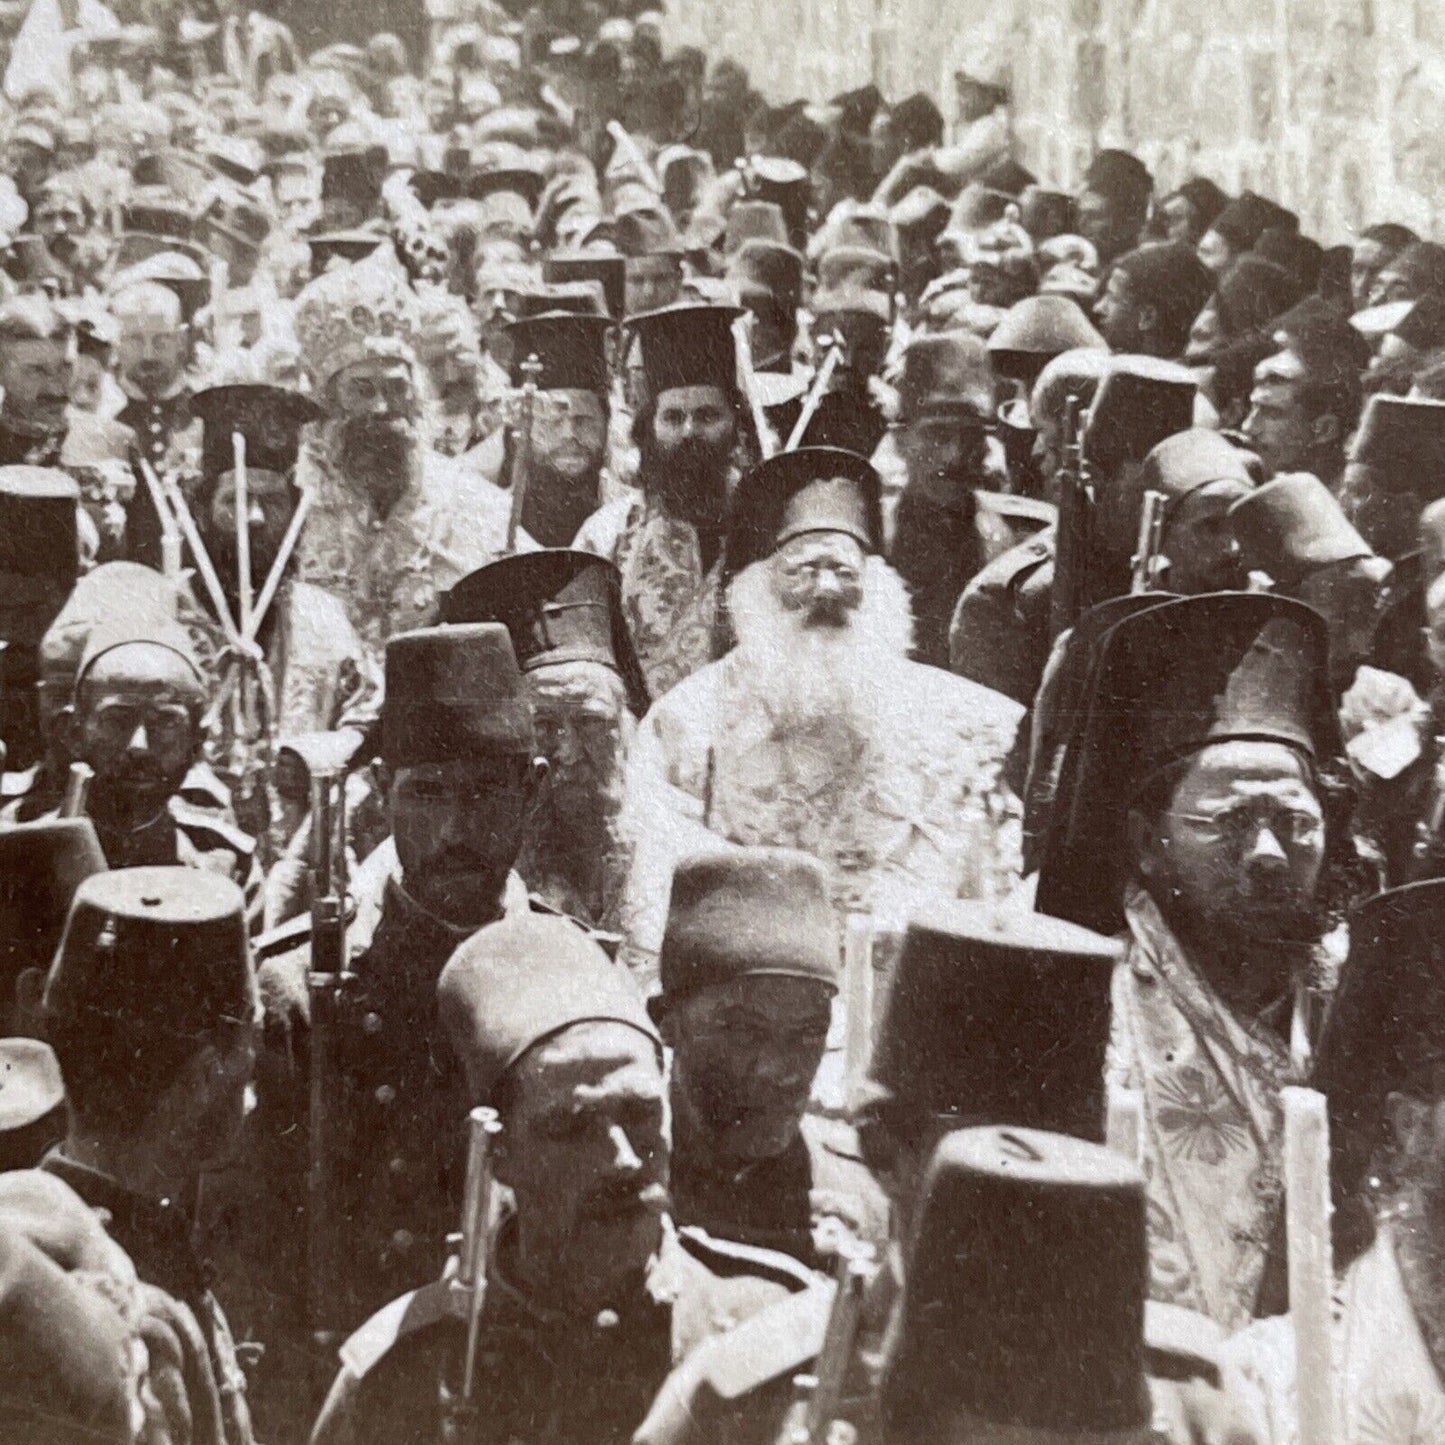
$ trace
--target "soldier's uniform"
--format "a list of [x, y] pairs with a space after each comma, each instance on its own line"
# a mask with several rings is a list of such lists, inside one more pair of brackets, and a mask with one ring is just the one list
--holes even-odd
[[[657, 1249], [643, 1276], [599, 1312], [579, 1312], [527, 1291], [514, 1272], [519, 1219], [506, 1214], [488, 1252], [472, 1412], [461, 1421], [459, 1439], [470, 1442], [626, 1445], [667, 1372], [701, 1342], [817, 1280], [785, 1257], [717, 1240], [662, 1220]], [[656, 1047], [660, 1089], [661, 1043], [628, 977], [593, 943], [558, 919], [512, 919], [480, 931], [453, 959], [436, 990], [436, 1006], [454, 1052], [463, 1059], [471, 1098], [501, 1103], [503, 1082], [530, 1050], [576, 1025], [607, 1023], [638, 1031]], [[320, 1445], [409, 1445], [439, 1438], [441, 1385], [456, 1386], [468, 1329], [447, 1280], [406, 1294], [378, 1313], [341, 1348], [342, 1366], [312, 1439]], [[646, 1153], [645, 1137], [632, 1139]]]
[[[244, 898], [235, 884], [179, 868], [136, 868], [93, 875], [77, 889], [63, 941], [45, 985], [43, 1012], [63, 1065], [84, 1047], [101, 1017], [124, 1038], [126, 1029], [163, 1031], [172, 1037], [202, 1040], [224, 1020], [249, 1024], [257, 1013], [256, 985], [246, 937]], [[142, 1281], [158, 1292], [159, 1311], [181, 1355], [195, 1445], [249, 1445], [252, 1435], [244, 1378], [224, 1313], [210, 1287], [208, 1273], [195, 1243], [193, 1212], [185, 1201], [137, 1194], [103, 1172], [69, 1157], [63, 1144], [48, 1154], [41, 1167], [63, 1179], [87, 1204], [104, 1213], [109, 1234], [132, 1258]], [[167, 977], [155, 973], [161, 959]]]

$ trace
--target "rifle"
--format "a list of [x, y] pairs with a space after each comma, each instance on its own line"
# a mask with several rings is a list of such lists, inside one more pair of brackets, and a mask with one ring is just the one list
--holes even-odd
[[825, 1445], [842, 1402], [849, 1364], [853, 1357], [862, 1308], [863, 1291], [872, 1271], [872, 1249], [867, 1246], [854, 1246], [838, 1254], [835, 1290], [822, 1344], [812, 1374], [800, 1376], [795, 1384], [805, 1401], [801, 1419], [789, 1437], [789, 1445]]
[[1065, 407], [1063, 464], [1060, 470], [1060, 492], [1050, 616], [1050, 636], [1055, 638], [1070, 627], [1084, 609], [1087, 593], [1087, 565], [1092, 543], [1093, 519], [1093, 493], [1084, 456], [1079, 398], [1071, 395]]
[[514, 433], [518, 438], [512, 461], [511, 476], [511, 503], [506, 534], [505, 555], [515, 553], [517, 535], [521, 522], [532, 459], [537, 378], [543, 370], [541, 362], [534, 354], [522, 364], [521, 370], [525, 379], [521, 389], [520, 424]]
[[1152, 489], [1145, 491], [1135, 554], [1131, 561], [1131, 594], [1140, 594], [1156, 590], [1165, 561], [1160, 551], [1167, 498], [1164, 493]]
[[346, 948], [347, 886], [345, 863], [345, 773], [339, 769], [313, 771], [311, 784], [312, 897], [311, 912], [311, 967], [308, 978], [310, 1009], [310, 1064], [307, 1247], [307, 1293], [309, 1329], [327, 1370], [346, 1323], [338, 1259], [346, 1139], [337, 1137], [338, 1113], [344, 1112], [344, 1077], [339, 1046], [346, 997], [354, 978]]
[[58, 813], [61, 818], [76, 818], [85, 816], [89, 789], [94, 777], [94, 771], [88, 764], [79, 761], [70, 763], [64, 794]]

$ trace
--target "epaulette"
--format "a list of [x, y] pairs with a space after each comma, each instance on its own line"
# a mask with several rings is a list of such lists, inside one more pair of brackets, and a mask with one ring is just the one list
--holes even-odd
[[677, 1238], [690, 1255], [713, 1273], [723, 1278], [746, 1276], [761, 1278], [796, 1292], [808, 1289], [817, 1283], [818, 1275], [799, 1262], [780, 1252], [718, 1238], [695, 1225], [677, 1227]]
[[1003, 493], [979, 489], [973, 493], [979, 509], [1007, 519], [1036, 522], [1040, 528], [1057, 524], [1057, 506], [1042, 499], [1028, 497], [1012, 493]]
[[309, 913], [303, 913], [284, 923], [262, 933], [253, 940], [252, 948], [253, 958], [258, 965], [265, 960], [275, 958], [292, 950], [309, 941], [311, 934], [311, 921]]
[[381, 1308], [353, 1333], [340, 1347], [339, 1354], [344, 1367], [358, 1379], [362, 1379], [373, 1369], [404, 1339], [448, 1319], [458, 1318], [458, 1302], [465, 1297], [453, 1288], [450, 1281], [437, 1280], [404, 1294]]
[[201, 808], [179, 796], [173, 796], [170, 802], [170, 810], [173, 820], [199, 846], [225, 847], [243, 858], [253, 857], [257, 841], [237, 826], [209, 809]]

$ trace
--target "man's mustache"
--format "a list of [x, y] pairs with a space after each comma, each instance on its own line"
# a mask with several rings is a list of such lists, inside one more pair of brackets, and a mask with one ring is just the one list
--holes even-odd
[[623, 1186], [604, 1187], [595, 1191], [587, 1198], [581, 1210], [582, 1217], [606, 1221], [632, 1213], [648, 1212], [660, 1215], [669, 1211], [672, 1204], [670, 1192], [662, 1183], [654, 1181], [639, 1189], [633, 1182]]

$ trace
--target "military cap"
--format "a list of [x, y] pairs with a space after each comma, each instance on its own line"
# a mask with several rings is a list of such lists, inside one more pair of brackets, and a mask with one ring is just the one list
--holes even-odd
[[282, 388], [258, 384], [235, 384], [207, 388], [194, 396], [191, 411], [203, 422], [201, 472], [210, 479], [234, 470], [233, 433], [239, 433], [245, 438], [247, 467], [287, 474], [296, 466], [302, 428], [322, 415], [321, 409], [308, 398]]
[[378, 232], [351, 230], [311, 234], [307, 238], [310, 254], [312, 278], [320, 276], [335, 262], [355, 264], [371, 256], [388, 241], [386, 236]]
[[813, 980], [836, 989], [839, 961], [839, 942], [825, 874], [814, 856], [784, 848], [753, 847], [702, 853], [683, 858], [674, 870], [666, 924], [659, 954], [660, 985], [665, 1000], [672, 1002], [744, 976], [783, 976]]
[[251, 1022], [258, 997], [248, 944], [244, 894], [234, 882], [203, 870], [177, 866], [130, 868], [91, 875], [77, 887], [62, 940], [46, 980], [43, 1002], [46, 1019], [74, 1024], [100, 1019], [146, 1026], [172, 1038], [200, 1037], [224, 1021]]
[[993, 382], [984, 343], [969, 333], [957, 330], [915, 337], [905, 350], [898, 385], [900, 420], [910, 421], [932, 410], [962, 408], [986, 419], [993, 411]]
[[995, 1432], [1144, 1444], [1150, 1437], [1151, 1407], [1146, 1371], [1145, 1304], [1149, 1286], [1145, 1187], [1137, 1167], [1100, 1145], [1030, 1129], [978, 1128], [958, 1131], [941, 1140], [926, 1173], [901, 1308], [880, 1393], [885, 1439], [897, 1441], [991, 1436]]
[[737, 360], [733, 324], [744, 313], [737, 307], [709, 305], [667, 307], [633, 316], [627, 322], [628, 332], [640, 349], [642, 371], [648, 394], [654, 399], [669, 389], [700, 385], [714, 385], [733, 395], [737, 389]]
[[1267, 229], [1298, 230], [1298, 218], [1292, 213], [1252, 191], [1246, 190], [1225, 205], [1214, 217], [1208, 228], [1226, 240], [1235, 252], [1249, 251]]
[[444, 624], [502, 623], [508, 630], [518, 664], [523, 674], [554, 664], [582, 661], [598, 663], [619, 674], [627, 688], [629, 706], [638, 717], [648, 710], [649, 694], [622, 606], [620, 578], [615, 565], [593, 554], [567, 549], [546, 549], [499, 559], [459, 580], [442, 599], [441, 619]]
[[731, 256], [749, 241], [760, 240], [783, 246], [792, 247], [791, 237], [781, 207], [772, 202], [745, 199], [737, 202], [729, 209], [722, 241], [722, 251], [725, 256]]
[[24, 465], [0, 466], [0, 573], [74, 580], [78, 573], [77, 516], [80, 492], [75, 482], [61, 470]]
[[1327, 625], [1321, 615], [1301, 602], [1270, 594], [1222, 593], [1184, 598], [1123, 618], [1104, 637], [1082, 734], [1065, 765], [1058, 806], [1065, 810], [1039, 871], [1038, 910], [1108, 933], [1118, 929], [1128, 849], [1124, 834], [1128, 808], [1166, 768], [1213, 744], [1236, 739], [1277, 742], [1299, 753], [1312, 767], [1328, 763], [1341, 747], [1329, 686]]
[[1069, 350], [1082, 348], [1107, 349], [1107, 344], [1076, 302], [1065, 296], [1032, 296], [1018, 302], [1009, 309], [990, 336], [987, 345], [988, 358], [997, 374], [1032, 384], [1049, 360]]
[[383, 146], [372, 145], [331, 151], [323, 157], [320, 194], [322, 202], [337, 200], [349, 201], [369, 214], [380, 205], [382, 188], [386, 172], [386, 153]]
[[512, 386], [520, 386], [528, 379], [523, 365], [535, 358], [543, 368], [535, 381], [540, 390], [573, 389], [589, 391], [605, 399], [611, 387], [607, 343], [613, 327], [609, 317], [553, 311], [513, 322], [506, 329], [506, 358]]
[[158, 243], [169, 241], [189, 241], [193, 239], [195, 216], [190, 207], [166, 190], [158, 187], [140, 189], [122, 211], [122, 230], [124, 234], [152, 238]]
[[68, 698], [91, 632], [100, 624], [114, 619], [119, 612], [133, 618], [145, 617], [159, 624], [176, 620], [179, 608], [177, 582], [156, 570], [136, 562], [120, 560], [101, 564], [78, 579], [65, 603], [40, 640], [42, 678], [61, 685]]
[[804, 258], [789, 246], [772, 241], [754, 239], [744, 243], [731, 258], [727, 270], [728, 278], [737, 286], [740, 301], [751, 306], [774, 306], [788, 313], [795, 312], [801, 300]]
[[1083, 189], [1095, 192], [1123, 203], [1142, 208], [1148, 201], [1153, 191], [1153, 177], [1137, 155], [1118, 149], [1103, 149], [1095, 155], [1084, 176]]
[[825, 291], [853, 287], [892, 294], [897, 284], [897, 264], [891, 255], [872, 246], [854, 243], [832, 246], [820, 255], [817, 262], [818, 290]]
[[[889, 327], [893, 318], [893, 299], [891, 295], [856, 283], [846, 282], [838, 287], [815, 291], [810, 304], [816, 322], [822, 323], [824, 318], [841, 315], [865, 315], [873, 317], [882, 327]], [[815, 336], [821, 334], [827, 327], [815, 326]]]
[[0, 1196], [0, 1430], [11, 1439], [43, 1442], [126, 1441], [135, 1438], [137, 1328], [120, 1313], [128, 1302], [114, 1300], [107, 1292], [118, 1248], [109, 1255], [95, 1213], [60, 1179], [34, 1169], [5, 1174]]
[[499, 623], [430, 627], [400, 634], [388, 640], [385, 661], [385, 693], [381, 713], [381, 755], [392, 769], [504, 752], [531, 758], [536, 748], [531, 712], [507, 629]]
[[143, 259], [118, 270], [111, 278], [112, 296], [133, 285], [156, 284], [173, 293], [179, 301], [182, 319], [189, 324], [210, 299], [211, 282], [204, 252], [198, 247], [173, 241], [165, 249], [152, 252]]
[[1400, 1092], [1433, 1103], [1441, 1097], [1441, 1065], [1445, 1060], [1445, 880], [1435, 879], [1386, 890], [1355, 905], [1349, 919], [1350, 950], [1316, 1056], [1311, 1084], [1326, 1094], [1329, 1104], [1332, 1164], [1338, 1208], [1345, 1206], [1358, 1196], [1382, 1135], [1383, 1107], [1390, 1092]]
[[1353, 467], [1368, 467], [1374, 491], [1417, 494], [1423, 503], [1445, 495], [1445, 402], [1401, 397], [1380, 393], [1371, 396], [1350, 450], [1349, 461]]
[[777, 205], [782, 213], [789, 243], [801, 250], [807, 239], [809, 208], [812, 196], [811, 182], [806, 167], [795, 160], [777, 156], [755, 156], [749, 161], [745, 171], [746, 184], [751, 199]]
[[801, 447], [766, 460], [744, 475], [734, 495], [726, 547], [727, 571], [734, 576], [796, 537], [817, 532], [840, 532], [853, 537], [866, 552], [881, 555], [884, 549], [880, 479], [868, 460], [856, 453], [833, 447]]
[[851, 245], [866, 247], [890, 255], [894, 253], [895, 237], [886, 210], [877, 204], [845, 200], [836, 206], [810, 243], [808, 253], [817, 258], [833, 247]]
[[1113, 475], [1125, 462], [1140, 462], [1160, 441], [1192, 425], [1197, 386], [1193, 374], [1178, 364], [1143, 356], [1125, 355], [1113, 358], [1098, 385], [1084, 428], [1084, 448], [1087, 459], [1107, 477]]
[[1334, 494], [1318, 478], [1308, 473], [1280, 474], [1231, 506], [1230, 519], [1241, 546], [1246, 568], [1267, 573], [1281, 589], [1291, 590], [1318, 568], [1373, 555], [1372, 550], [1347, 518]]
[[1365, 308], [1350, 315], [1349, 324], [1358, 332], [1368, 345], [1372, 345], [1393, 331], [1408, 315], [1414, 304], [1414, 300], [1402, 300], [1383, 303]]
[[529, 1050], [573, 1026], [585, 1023], [616, 1023], [635, 1029], [661, 1050], [661, 1040], [628, 973], [613, 963], [599, 945], [576, 925], [560, 917], [522, 913], [484, 927], [461, 944], [443, 970], [437, 985], [438, 1015], [452, 1048], [465, 1067], [474, 1103], [494, 1103], [500, 1083]]
[[645, 206], [640, 205], [612, 216], [612, 241], [627, 262], [662, 256], [674, 260], [680, 271], [683, 247], [673, 219], [658, 203]]
[[20, 824], [0, 830], [0, 984], [7, 1000], [14, 1000], [14, 985], [21, 972], [28, 967], [48, 968], [58, 945], [75, 891], [85, 879], [106, 869], [106, 860], [90, 819], [74, 818]]
[[134, 611], [120, 611], [99, 621], [88, 633], [75, 674], [75, 687], [78, 692], [91, 668], [106, 653], [127, 645], [144, 644], [170, 650], [186, 662], [200, 681], [202, 676], [193, 641], [186, 629], [175, 617], [166, 617], [145, 608]]
[[974, 1122], [1045, 1128], [1102, 1139], [1104, 1119], [1103, 1072], [1109, 1029], [1111, 976], [1122, 949], [1117, 942], [1060, 920], [1036, 914], [1007, 916], [986, 905], [942, 901], [917, 910], [907, 925], [864, 1088], [864, 1104], [879, 1101], [911, 1118], [953, 1116]]
[[1199, 258], [1194, 248], [1182, 242], [1157, 242], [1144, 245], [1119, 257], [1114, 264], [1140, 299], [1157, 309], [1159, 328], [1182, 350], [1193, 321], [1215, 289], [1215, 278]]
[[1409, 311], [1393, 330], [1393, 334], [1416, 351], [1431, 351], [1445, 345], [1445, 297], [1435, 293], [1428, 293], [1411, 304]]
[[543, 263], [543, 281], [551, 283], [564, 283], [581, 281], [600, 283], [603, 291], [607, 313], [615, 319], [621, 319], [625, 308], [625, 259], [619, 256], [584, 254], [556, 254], [546, 258]]
[[1077, 223], [1074, 198], [1067, 192], [1048, 189], [1033, 183], [1019, 195], [1019, 222], [1035, 242], [1074, 232]]

